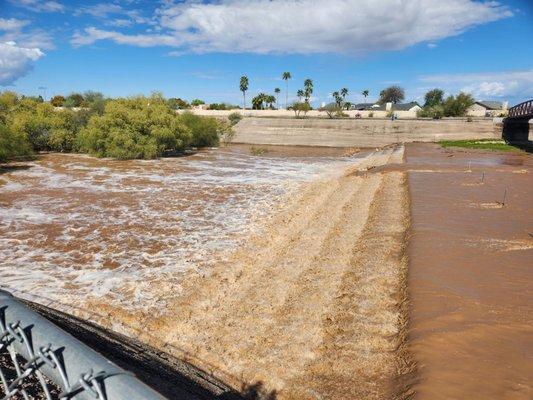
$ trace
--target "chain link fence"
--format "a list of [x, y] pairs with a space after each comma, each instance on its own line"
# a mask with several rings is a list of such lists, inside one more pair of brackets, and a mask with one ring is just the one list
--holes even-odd
[[122, 369], [50, 322], [29, 309], [6, 291], [0, 290], [0, 400], [15, 399], [90, 399], [105, 400], [109, 399], [124, 400], [136, 400], [145, 399], [164, 400], [162, 396], [137, 379], [130, 373]]

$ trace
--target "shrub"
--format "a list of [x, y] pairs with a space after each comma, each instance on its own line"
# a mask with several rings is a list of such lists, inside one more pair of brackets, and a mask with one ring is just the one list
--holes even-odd
[[337, 103], [332, 103], [320, 108], [319, 111], [325, 112], [330, 119], [332, 119], [336, 117], [338, 117], [342, 114], [342, 110], [341, 106]]
[[231, 125], [233, 126], [237, 124], [243, 117], [239, 112], [234, 112], [228, 115], [228, 120], [229, 120]]
[[66, 107], [70, 108], [77, 107], [81, 107], [84, 103], [84, 96], [78, 93], [71, 93], [65, 100], [63, 106]]
[[185, 112], [179, 116], [180, 121], [189, 129], [192, 134], [192, 138], [190, 142], [190, 146], [197, 147], [217, 146], [219, 143], [219, 136], [223, 134], [224, 127], [223, 122], [211, 117], [204, 117], [196, 115], [190, 112]]
[[53, 129], [58, 126], [60, 123], [52, 105], [44, 103], [36, 103], [35, 101], [27, 99], [21, 99], [16, 109], [12, 111], [10, 118], [11, 128], [20, 135], [26, 135], [34, 150], [36, 151], [51, 150], [48, 141]]
[[193, 106], [197, 106], [205, 104], [206, 103], [202, 100], [198, 99], [195, 99], [191, 101], [191, 105]]
[[169, 98], [167, 101], [168, 106], [174, 110], [179, 109], [188, 109], [192, 106], [189, 103], [180, 98]]
[[268, 151], [266, 148], [252, 146], [250, 149], [251, 154], [255, 156], [260, 156], [265, 154], [269, 152]]
[[5, 162], [17, 157], [30, 155], [32, 152], [31, 146], [26, 137], [23, 133], [13, 131], [10, 127], [3, 123], [0, 123], [0, 162]]
[[444, 115], [448, 117], [458, 117], [465, 116], [468, 108], [474, 104], [474, 99], [471, 95], [460, 92], [456, 97], [452, 95], [446, 98], [443, 104]]
[[86, 128], [81, 131], [78, 137], [77, 144], [81, 150], [100, 157], [111, 157], [119, 159], [132, 159], [136, 158], [147, 159], [159, 157], [166, 151], [180, 151], [187, 147], [192, 140], [191, 132], [169, 107], [160, 96], [154, 95], [148, 98], [139, 97], [111, 100], [106, 104], [104, 115], [92, 115]]
[[417, 112], [417, 117], [423, 118], [427, 118], [440, 119], [444, 116], [444, 110], [443, 106], [440, 105], [437, 105], [433, 106], [425, 107]]
[[374, 111], [373, 113], [372, 111], [368, 113], [368, 117], [371, 118], [375, 117], [374, 116]]
[[295, 112], [295, 117], [297, 118], [301, 117], [302, 112], [304, 117], [307, 113], [307, 112], [311, 110], [311, 107], [309, 103], [305, 102], [296, 102], [289, 108]]
[[65, 101], [65, 99], [64, 97], [60, 95], [55, 95], [50, 101], [51, 105], [55, 107], [62, 107]]

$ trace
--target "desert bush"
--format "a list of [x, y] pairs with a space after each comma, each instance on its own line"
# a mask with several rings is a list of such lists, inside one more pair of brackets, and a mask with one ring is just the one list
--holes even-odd
[[191, 142], [193, 138], [191, 131], [160, 96], [154, 95], [150, 97], [138, 97], [118, 99], [107, 102], [103, 115], [93, 115], [90, 119], [86, 128], [82, 129], [76, 142], [80, 150], [99, 157], [111, 157], [119, 159], [149, 159], [158, 157], [167, 151], [173, 152], [185, 149]]
[[32, 100], [26, 99], [21, 99], [9, 117], [9, 121], [11, 129], [21, 135], [25, 135], [35, 151], [50, 150], [49, 142], [49, 138], [53, 130], [60, 125], [60, 121], [54, 110], [52, 105], [45, 103], [38, 103]]
[[228, 115], [228, 119], [231, 125], [233, 126], [235, 125], [242, 120], [243, 116], [238, 112], [234, 112]]
[[190, 142], [190, 146], [195, 147], [199, 147], [218, 146], [220, 137], [224, 134], [224, 129], [226, 129], [224, 122], [212, 117], [205, 117], [196, 115], [190, 112], [185, 112], [179, 116], [179, 120], [191, 131], [192, 137]]
[[309, 103], [305, 102], [295, 102], [289, 108], [294, 111], [295, 115], [296, 118], [300, 118], [303, 114], [304, 118], [306, 116], [307, 112], [311, 110], [311, 107]]
[[13, 131], [8, 125], [0, 122], [0, 162], [5, 162], [17, 157], [26, 156], [32, 154], [32, 148], [26, 136], [22, 133]]
[[368, 118], [373, 118], [374, 116], [374, 111], [373, 113], [372, 111], [368, 113]]
[[425, 107], [417, 112], [417, 117], [423, 118], [427, 118], [440, 119], [444, 116], [444, 110], [443, 106], [439, 105], [434, 105], [436, 106], [431, 106]]
[[325, 112], [330, 119], [332, 119], [338, 117], [342, 114], [342, 106], [336, 103], [330, 103], [325, 106], [320, 108], [319, 111]]

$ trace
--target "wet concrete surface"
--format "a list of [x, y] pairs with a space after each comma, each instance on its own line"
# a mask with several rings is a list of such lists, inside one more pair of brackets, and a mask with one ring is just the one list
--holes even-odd
[[533, 366], [532, 285], [533, 271], [533, 160], [529, 155], [443, 149], [433, 144], [413, 144], [406, 147], [406, 168], [408, 172], [412, 223], [409, 250], [410, 263], [409, 289], [411, 300], [411, 338], [413, 355], [418, 364], [418, 382], [413, 386], [418, 399], [532, 399]]

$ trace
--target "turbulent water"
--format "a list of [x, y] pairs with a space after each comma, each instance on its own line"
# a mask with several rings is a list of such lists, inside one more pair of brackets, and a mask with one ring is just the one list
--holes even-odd
[[[2, 286], [36, 294], [46, 298], [79, 303], [91, 297], [105, 298], [128, 309], [142, 308], [174, 295], [185, 272], [191, 269], [201, 269], [208, 273], [210, 265], [224, 259], [255, 226], [257, 220], [265, 217], [280, 201], [303, 183], [340, 170], [352, 159], [327, 156], [255, 156], [233, 149], [213, 149], [185, 157], [143, 161], [117, 161], [91, 158], [86, 156], [53, 154], [42, 156], [36, 161], [23, 163], [0, 171], [0, 271]], [[169, 291], [155, 293], [150, 289], [153, 282], [168, 284]]]

